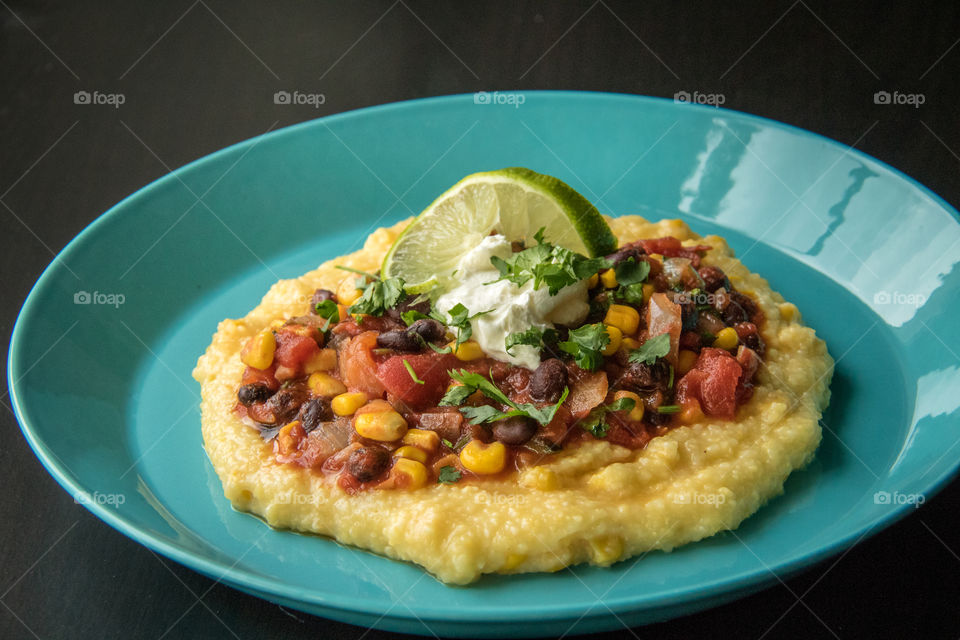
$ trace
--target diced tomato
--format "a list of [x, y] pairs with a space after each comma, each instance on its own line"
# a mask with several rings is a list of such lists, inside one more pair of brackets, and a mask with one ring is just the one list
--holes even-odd
[[319, 347], [316, 340], [310, 333], [316, 333], [316, 329], [309, 327], [302, 327], [305, 331], [293, 331], [284, 327], [276, 332], [277, 344], [273, 362], [279, 367], [283, 367], [301, 373], [304, 362], [319, 352]]
[[636, 424], [630, 425], [626, 423], [618, 416], [614, 414], [609, 414], [606, 418], [609, 425], [609, 430], [605, 439], [608, 442], [633, 449], [637, 449], [645, 447], [652, 437], [644, 426], [640, 424]]
[[711, 249], [711, 247], [706, 245], [698, 245], [690, 247], [684, 247], [679, 239], [668, 235], [667, 237], [641, 240], [640, 243], [648, 254], [660, 254], [666, 257], [677, 257], [689, 259], [694, 268], [699, 268], [702, 254]]
[[341, 377], [344, 383], [350, 390], [363, 392], [372, 398], [382, 397], [385, 390], [379, 378], [377, 365], [373, 358], [371, 351], [376, 345], [378, 332], [372, 331], [365, 331], [345, 342], [339, 353], [339, 363]]
[[650, 298], [647, 311], [647, 339], [666, 333], [670, 335], [670, 350], [665, 359], [676, 368], [680, 336], [682, 327], [682, 315], [680, 306], [672, 301], [664, 293], [653, 293]]
[[[410, 409], [417, 410], [436, 405], [442, 397], [450, 381], [448, 370], [457, 368], [460, 362], [452, 354], [442, 354], [430, 353], [414, 355], [392, 356], [379, 365], [378, 372], [379, 379], [388, 392], [403, 401]], [[417, 378], [424, 384], [415, 382], [404, 362], [409, 364]]]
[[241, 383], [243, 385], [258, 383], [267, 386], [270, 390], [275, 391], [279, 389], [280, 383], [275, 376], [276, 365], [275, 364], [264, 370], [257, 369], [253, 367], [247, 366], [243, 373]]
[[735, 413], [737, 402], [738, 386], [743, 373], [741, 366], [734, 357], [724, 350], [712, 348], [704, 348], [692, 370], [683, 376], [677, 386], [677, 398], [680, 404], [684, 404], [689, 397], [698, 400], [705, 414], [716, 417], [732, 419]]

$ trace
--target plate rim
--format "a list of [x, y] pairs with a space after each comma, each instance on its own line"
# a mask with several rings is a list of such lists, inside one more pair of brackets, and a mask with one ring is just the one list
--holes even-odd
[[[280, 138], [313, 127], [394, 111], [425, 108], [472, 99], [473, 92], [419, 98], [369, 106], [312, 119], [248, 138], [186, 163], [139, 188], [93, 220], [60, 250], [31, 287], [17, 316], [10, 339], [7, 361], [7, 384], [13, 410], [23, 436], [45, 469], [69, 494], [96, 517], [133, 540], [207, 576], [219, 576], [218, 582], [241, 584], [249, 588], [325, 608], [375, 616], [381, 613], [376, 607], [359, 605], [356, 598], [339, 596], [336, 592], [322, 593], [315, 590], [298, 592], [279, 579], [263, 577], [163, 540], [99, 503], [78, 499], [87, 493], [34, 431], [19, 392], [19, 383], [31, 367], [22, 371], [19, 362], [30, 316], [35, 315], [40, 293], [54, 284], [59, 263], [86, 243], [99, 229], [133, 203], [180, 179], [193, 168], [218, 161], [222, 157], [256, 145], [265, 138]], [[585, 608], [584, 620], [607, 617], [610, 613], [637, 612], [663, 605], [693, 603], [720, 594], [743, 590], [804, 569], [876, 534], [917, 510], [911, 504], [903, 504], [881, 513], [831, 543], [770, 566], [744, 571], [689, 588], [678, 587], [652, 595], [639, 594], [604, 601], [602, 610], [585, 602], [579, 610], [567, 604], [506, 607], [480, 604], [465, 612], [413, 602], [409, 614], [391, 615], [381, 618], [406, 622], [431, 621], [471, 623], [484, 621], [493, 612], [499, 621], [546, 622], [544, 614], [552, 614], [551, 619], [573, 616]], [[677, 102], [669, 98], [616, 92], [539, 90], [520, 92], [562, 102], [584, 100], [613, 103], [618, 101], [628, 108], [649, 104], [721, 114], [816, 140], [876, 166], [913, 187], [960, 224], [960, 212], [925, 185], [891, 165], [853, 147], [794, 125], [733, 109]], [[960, 470], [959, 459], [925, 484], [924, 495], [932, 499]]]

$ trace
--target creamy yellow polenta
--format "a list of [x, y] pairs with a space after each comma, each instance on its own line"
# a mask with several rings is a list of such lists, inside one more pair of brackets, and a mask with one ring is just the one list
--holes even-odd
[[761, 333], [768, 347], [752, 399], [738, 410], [736, 421], [709, 420], [674, 429], [636, 452], [598, 440], [558, 455], [507, 480], [489, 480], [468, 484], [437, 484], [414, 491], [375, 490], [349, 495], [319, 473], [275, 462], [272, 447], [262, 441], [256, 430], [242, 424], [233, 411], [243, 366], [238, 355], [247, 339], [276, 319], [301, 314], [316, 288], [335, 289], [344, 274], [334, 264], [375, 271], [390, 245], [409, 220], [371, 234], [362, 250], [326, 263], [299, 278], [279, 281], [244, 319], [223, 321], [193, 374], [202, 386], [202, 431], [206, 450], [223, 484], [225, 495], [237, 509], [259, 514], [272, 526], [328, 535], [344, 543], [421, 565], [445, 583], [466, 584], [486, 573], [554, 571], [576, 563], [607, 565], [651, 549], [667, 550], [735, 527], [780, 491], [789, 473], [810, 461], [821, 437], [819, 418], [828, 401], [833, 362], [823, 341], [802, 324], [798, 310], [735, 259], [723, 238], [695, 236], [679, 219], [650, 223], [635, 215], [608, 220], [621, 244], [643, 237], [675, 236], [688, 244], [707, 244], [713, 247], [703, 262], [722, 268], [737, 289], [752, 296], [767, 317]]

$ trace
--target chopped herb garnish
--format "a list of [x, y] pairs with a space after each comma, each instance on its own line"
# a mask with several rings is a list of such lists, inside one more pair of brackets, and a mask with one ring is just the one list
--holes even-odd
[[440, 467], [437, 483], [448, 483], [446, 484], [456, 483], [462, 476], [461, 472], [459, 471], [453, 466], [447, 466]]
[[542, 349], [545, 345], [555, 343], [558, 338], [558, 334], [556, 330], [549, 328], [542, 330], [536, 327], [530, 327], [527, 331], [511, 333], [505, 337], [505, 349], [507, 353], [512, 355], [511, 350], [514, 346], [521, 345], [528, 345], [533, 347], [538, 350]]
[[559, 342], [558, 346], [561, 350], [573, 356], [576, 364], [582, 368], [592, 371], [597, 369], [603, 362], [602, 350], [611, 342], [605, 327], [602, 323], [584, 325], [569, 332], [570, 341]]
[[472, 332], [471, 320], [492, 311], [492, 309], [476, 313], [471, 315], [468, 309], [462, 303], [458, 303], [448, 311], [449, 319], [445, 318], [443, 314], [438, 311], [431, 314], [431, 317], [450, 327], [456, 328], [457, 332], [455, 346], [456, 347], [470, 339]]
[[525, 416], [533, 419], [543, 425], [549, 424], [557, 411], [569, 394], [569, 388], [565, 387], [558, 402], [554, 405], [541, 408], [529, 403], [516, 403], [511, 400], [494, 384], [481, 375], [461, 369], [448, 371], [451, 378], [461, 384], [448, 390], [440, 402], [440, 406], [459, 406], [473, 393], [478, 390], [488, 397], [512, 408], [505, 412], [489, 405], [474, 407], [468, 406], [459, 408], [461, 412], [473, 424], [495, 421], [514, 416]]
[[452, 352], [452, 349], [448, 346], [439, 347], [433, 344], [428, 342], [427, 346], [437, 353], [442, 354], [447, 354]]
[[678, 405], [662, 405], [657, 408], [657, 412], [661, 414], [672, 414], [680, 412], [682, 408]]
[[326, 323], [319, 329], [323, 332], [328, 331], [331, 324], [336, 323], [340, 321], [338, 305], [333, 300], [327, 299], [315, 304], [314, 309], [314, 314], [326, 319]]
[[626, 286], [640, 284], [646, 281], [650, 271], [650, 266], [648, 262], [644, 261], [636, 262], [632, 257], [618, 264], [614, 269], [617, 281], [620, 285]]
[[534, 280], [534, 289], [538, 291], [543, 284], [548, 285], [550, 296], [555, 295], [563, 288], [591, 276], [601, 269], [610, 267], [610, 262], [604, 258], [589, 258], [565, 248], [553, 245], [544, 239], [545, 228], [540, 228], [534, 236], [537, 245], [521, 250], [505, 260], [496, 256], [491, 257], [491, 262], [500, 273], [498, 280], [507, 280], [521, 286], [530, 280]]
[[418, 320], [423, 319], [428, 319], [431, 317], [421, 312], [414, 309], [410, 309], [410, 310], [402, 312], [400, 316], [403, 321], [408, 327]]
[[654, 364], [657, 359], [665, 356], [669, 353], [671, 345], [670, 333], [664, 333], [647, 340], [637, 349], [631, 352], [629, 359], [630, 362], [635, 363]]
[[629, 285], [621, 286], [614, 290], [613, 295], [615, 299], [624, 301], [631, 305], [640, 306], [644, 303], [643, 284], [631, 284]]
[[605, 438], [609, 430], [610, 426], [605, 419], [607, 413], [618, 411], [631, 411], [635, 406], [635, 401], [631, 398], [621, 398], [608, 405], [602, 405], [592, 409], [588, 415], [580, 424], [581, 428], [589, 432], [597, 438]]
[[674, 384], [675, 374], [674, 366], [670, 365], [669, 370], [668, 388], [672, 388]]
[[348, 312], [355, 315], [362, 314], [381, 316], [388, 309], [392, 308], [404, 297], [404, 283], [403, 279], [397, 277], [384, 280], [379, 279], [368, 283], [358, 283], [358, 288], [363, 288], [363, 293], [359, 300], [349, 307]]
[[451, 449], [455, 448], [454, 447], [453, 443], [446, 439], [441, 439], [441, 443], [445, 446]]
[[412, 366], [407, 359], [404, 358], [403, 361], [405, 367], [412, 380], [417, 384], [425, 384], [425, 381], [418, 378], [415, 371]]

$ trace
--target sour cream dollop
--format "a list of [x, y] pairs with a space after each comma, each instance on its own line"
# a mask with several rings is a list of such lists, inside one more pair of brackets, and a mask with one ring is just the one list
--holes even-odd
[[532, 279], [519, 286], [506, 280], [497, 281], [500, 275], [489, 259], [494, 256], [507, 260], [512, 256], [511, 244], [503, 235], [492, 235], [484, 238], [477, 246], [466, 253], [459, 262], [453, 277], [460, 283], [456, 287], [440, 296], [435, 302], [435, 307], [445, 314], [459, 303], [464, 305], [471, 315], [481, 312], [490, 311], [471, 320], [472, 338], [477, 341], [486, 354], [498, 360], [533, 370], [540, 364], [540, 350], [528, 345], [515, 345], [508, 354], [504, 342], [509, 334], [525, 331], [532, 327], [542, 330], [553, 328], [555, 324], [576, 325], [584, 320], [589, 311], [586, 279], [563, 288], [552, 297], [545, 283], [536, 291]]

